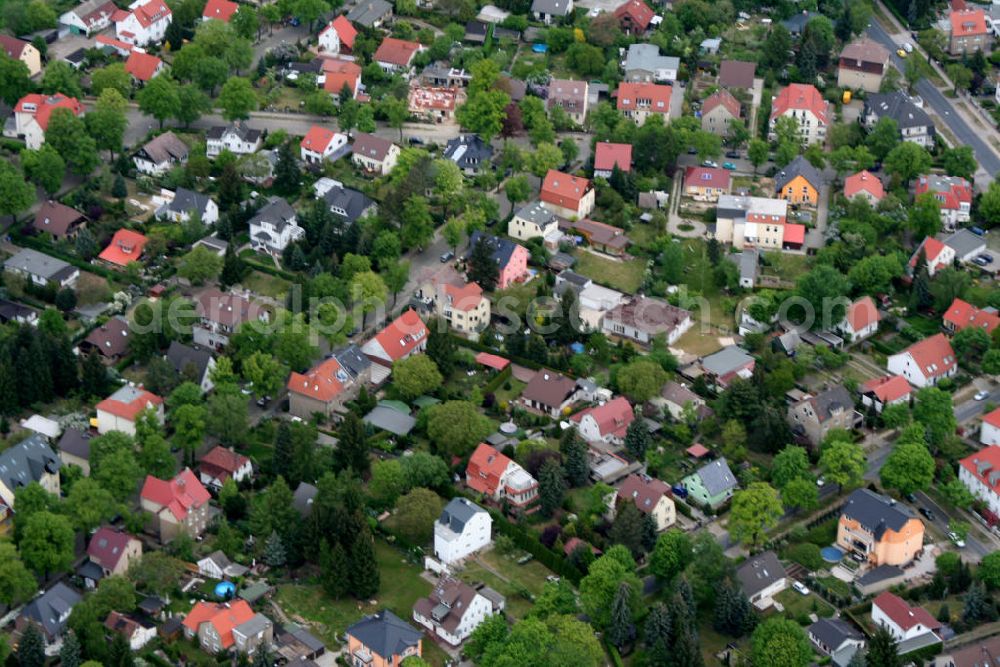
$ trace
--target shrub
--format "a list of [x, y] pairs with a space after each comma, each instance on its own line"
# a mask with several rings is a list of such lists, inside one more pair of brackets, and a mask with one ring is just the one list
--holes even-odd
[[793, 545], [786, 549], [784, 554], [786, 558], [801, 565], [811, 571], [817, 570], [823, 567], [823, 560], [821, 555], [819, 546], [810, 542], [806, 542]]

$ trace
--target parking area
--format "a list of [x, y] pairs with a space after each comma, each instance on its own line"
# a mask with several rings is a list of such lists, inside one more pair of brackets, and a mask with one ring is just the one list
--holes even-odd
[[[47, 56], [50, 61], [60, 60], [64, 58], [68, 55], [82, 48], [91, 48], [95, 46], [95, 36], [87, 37], [80, 35], [70, 34], [66, 34], [48, 46], [48, 52]], [[106, 32], [112, 33], [114, 31], [110, 30]]]
[[[995, 277], [1000, 270], [1000, 251], [987, 249], [976, 258], [969, 262], [982, 271], [986, 272]], [[977, 261], [978, 257], [983, 259]]]

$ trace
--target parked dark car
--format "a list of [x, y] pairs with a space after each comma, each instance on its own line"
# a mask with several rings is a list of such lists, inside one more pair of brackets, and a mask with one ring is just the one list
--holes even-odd
[[919, 510], [920, 514], [924, 516], [927, 520], [932, 522], [935, 521], [935, 516], [933, 512], [928, 508], [924, 507], [920, 507]]
[[688, 495], [688, 490], [682, 485], [677, 485], [671, 486], [671, 490], [674, 495], [682, 499], [686, 499]]

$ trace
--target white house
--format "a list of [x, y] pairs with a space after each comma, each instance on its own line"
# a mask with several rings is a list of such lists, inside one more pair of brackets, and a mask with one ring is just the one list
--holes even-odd
[[318, 34], [318, 47], [321, 52], [335, 55], [352, 49], [357, 31], [345, 15], [341, 15], [332, 21]]
[[173, 222], [182, 223], [190, 219], [193, 215], [197, 214], [204, 225], [213, 225], [219, 220], [219, 212], [218, 205], [207, 195], [184, 188], [177, 188], [172, 198], [156, 210], [156, 216]]
[[[503, 610], [505, 602], [502, 596], [486, 588], [478, 591], [467, 584], [451, 577], [442, 577], [429, 596], [417, 600], [413, 609], [413, 619], [435, 636], [443, 640], [452, 646], [458, 646], [487, 618]], [[483, 593], [490, 593], [489, 598]]]
[[[1000, 448], [997, 444], [1000, 440], [1000, 408], [985, 416], [983, 422], [983, 433], [981, 437], [982, 443], [990, 445], [961, 460], [959, 470], [959, 479], [974, 496], [985, 503], [993, 514], [1000, 515]], [[987, 419], [989, 419], [989, 427], [991, 443], [987, 443], [986, 433], [987, 427]]]
[[736, 571], [737, 578], [744, 593], [752, 604], [761, 609], [765, 609], [772, 604], [774, 596], [786, 589], [789, 583], [789, 579], [786, 571], [773, 551], [767, 551], [747, 559]]
[[[885, 591], [875, 598], [872, 603], [871, 616], [875, 625], [887, 629], [896, 641], [902, 643], [930, 634], [934, 634], [942, 625], [922, 607], [911, 607], [907, 602], [889, 591]], [[929, 640], [941, 641], [935, 636]]]
[[59, 93], [52, 95], [45, 95], [32, 93], [24, 96], [19, 100], [14, 109], [14, 115], [15, 135], [23, 139], [27, 148], [35, 150], [39, 149], [45, 140], [45, 134], [51, 115], [56, 109], [63, 108], [78, 116], [83, 115], [84, 109], [82, 105], [76, 98], [68, 97]]
[[367, 173], [374, 175], [383, 176], [389, 174], [396, 165], [400, 152], [400, 148], [390, 141], [374, 135], [365, 133], [355, 133], [352, 150], [352, 163]]
[[982, 424], [980, 434], [980, 442], [985, 445], [992, 446], [1000, 446], [1000, 407], [987, 414], [982, 419]]
[[320, 164], [348, 145], [348, 136], [317, 125], [312, 127], [300, 143], [301, 159], [308, 164]]
[[112, 431], [118, 431], [131, 435], [135, 435], [135, 420], [139, 413], [147, 409], [151, 409], [155, 412], [159, 423], [164, 424], [164, 414], [163, 399], [152, 393], [130, 385], [124, 385], [115, 392], [108, 398], [101, 401], [96, 406], [98, 432], [102, 435]]
[[262, 135], [261, 131], [249, 128], [243, 122], [237, 122], [229, 126], [214, 126], [206, 134], [206, 157], [215, 158], [225, 150], [238, 156], [256, 153], [262, 145]]
[[858, 342], [869, 337], [877, 332], [880, 319], [878, 309], [873, 299], [868, 295], [855, 301], [846, 308], [845, 318], [838, 327], [841, 332], [849, 337], [850, 342]]
[[74, 286], [79, 276], [80, 272], [78, 268], [66, 262], [29, 248], [24, 248], [6, 260], [3, 264], [3, 268], [7, 272], [22, 276], [26, 280], [38, 286], [51, 285], [62, 288]]
[[158, 634], [156, 623], [147, 618], [139, 618], [112, 610], [104, 622], [105, 628], [122, 635], [127, 639], [131, 651], [139, 651]]
[[508, 224], [507, 235], [519, 240], [526, 240], [538, 237], [556, 242], [561, 235], [559, 231], [559, 217], [537, 201], [523, 207], [512, 217]]
[[446, 565], [456, 563], [491, 543], [492, 518], [486, 510], [462, 497], [456, 497], [451, 500], [442, 512], [434, 527], [434, 551], [436, 558]]
[[138, 46], [145, 46], [151, 44], [158, 44], [164, 40], [166, 31], [172, 20], [172, 12], [163, 0], [137, 0], [129, 5], [129, 12], [122, 11], [116, 12], [112, 19], [115, 23], [116, 35], [118, 39], [124, 42]]
[[249, 228], [252, 248], [258, 252], [263, 252], [273, 256], [280, 255], [289, 244], [305, 236], [305, 230], [297, 224], [297, 219], [295, 211], [284, 198], [274, 197], [249, 221]]
[[890, 373], [903, 376], [912, 385], [916, 387], [934, 386], [942, 378], [954, 376], [958, 370], [957, 359], [950, 343], [944, 334], [940, 333], [915, 343], [903, 351], [888, 358], [887, 366]]
[[172, 132], [167, 132], [156, 137], [141, 147], [133, 157], [133, 161], [138, 171], [144, 174], [152, 176], [161, 176], [174, 167], [186, 162], [190, 152], [189, 147], [176, 135]]
[[249, 458], [236, 452], [232, 449], [217, 445], [201, 458], [198, 466], [199, 480], [209, 488], [221, 489], [227, 480], [231, 479], [238, 483], [248, 480], [253, 474], [253, 467]]
[[952, 266], [956, 256], [955, 249], [933, 237], [927, 236], [910, 258], [909, 264], [910, 270], [915, 270], [921, 254], [925, 257], [928, 274], [931, 278], [940, 270]]
[[69, 27], [71, 34], [88, 36], [93, 33], [102, 31], [110, 25], [113, 15], [119, 10], [112, 0], [89, 0], [60, 15], [59, 24]]
[[588, 442], [601, 442], [609, 444], [620, 444], [624, 442], [625, 433], [635, 417], [632, 406], [626, 398], [620, 396], [603, 404], [586, 409], [574, 415], [570, 420], [576, 423], [576, 427], [581, 436]]
[[514, 509], [523, 510], [537, 501], [539, 489], [537, 481], [517, 463], [499, 452], [488, 443], [481, 443], [470, 458], [466, 471], [466, 485], [471, 489], [487, 496], [496, 502], [506, 502]]
[[241, 576], [247, 572], [247, 568], [238, 564], [234, 564], [230, 560], [221, 550], [218, 550], [197, 561], [198, 571], [204, 576], [213, 579], [222, 579], [226, 577], [234, 577]]

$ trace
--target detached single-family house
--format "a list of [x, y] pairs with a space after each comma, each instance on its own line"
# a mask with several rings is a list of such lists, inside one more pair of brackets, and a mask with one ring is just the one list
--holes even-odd
[[28, 283], [41, 287], [50, 285], [56, 288], [74, 287], [79, 275], [79, 269], [73, 265], [30, 248], [23, 248], [4, 262], [3, 267], [5, 272], [22, 277]]
[[616, 256], [623, 256], [631, 244], [631, 240], [621, 228], [585, 218], [575, 220], [559, 219], [559, 227], [564, 235], [578, 235], [583, 238], [591, 249], [606, 254]]
[[28, 69], [29, 77], [33, 77], [41, 72], [42, 66], [40, 54], [36, 47], [29, 42], [13, 37], [6, 35], [0, 35], [0, 48], [9, 58], [23, 62]]
[[650, 401], [655, 405], [661, 406], [676, 420], [683, 420], [685, 416], [685, 411], [689, 405], [700, 419], [709, 416], [714, 413], [706, 404], [705, 399], [698, 395], [685, 385], [671, 380], [661, 388], [659, 397], [655, 397]]
[[655, 16], [655, 12], [641, 0], [628, 0], [616, 9], [613, 14], [618, 21], [623, 32], [628, 35], [639, 36], [644, 34]]
[[85, 354], [98, 353], [106, 360], [115, 361], [121, 358], [128, 350], [128, 337], [129, 323], [120, 317], [112, 317], [103, 324], [92, 330], [84, 340], [78, 346], [81, 353]]
[[873, 207], [879, 203], [884, 197], [885, 193], [883, 184], [879, 178], [867, 170], [863, 170], [859, 172], [849, 176], [845, 180], [843, 192], [846, 199], [853, 199], [857, 197], [863, 198]]
[[478, 591], [471, 586], [457, 579], [447, 576], [441, 578], [429, 596], [418, 599], [413, 608], [413, 620], [425, 628], [432, 634], [452, 646], [458, 646], [469, 637], [474, 630], [489, 617], [503, 610], [504, 601], [501, 596], [496, 602], [482, 594], [488, 589]]
[[289, 413], [304, 419], [311, 419], [317, 412], [327, 418], [341, 409], [345, 402], [354, 397], [356, 387], [371, 381], [371, 360], [361, 352], [360, 348], [352, 344], [336, 352], [304, 374], [292, 373], [286, 386], [289, 393]]
[[954, 376], [958, 370], [957, 359], [950, 343], [945, 335], [940, 333], [915, 343], [901, 352], [890, 356], [887, 363], [888, 372], [903, 376], [915, 387], [935, 386], [940, 379]]
[[794, 434], [805, 439], [813, 447], [818, 447], [831, 429], [854, 429], [864, 417], [854, 409], [854, 401], [847, 389], [839, 384], [814, 395], [806, 394], [804, 398], [790, 405], [788, 409], [787, 420]]
[[978, 500], [984, 503], [994, 516], [1000, 516], [1000, 407], [985, 415], [982, 420], [980, 435], [980, 441], [985, 447], [961, 460], [959, 464], [959, 479]]
[[226, 481], [230, 479], [238, 483], [248, 479], [253, 475], [253, 469], [250, 459], [232, 449], [217, 445], [202, 457], [199, 462], [198, 469], [200, 481], [209, 488], [220, 490]]
[[492, 257], [497, 265], [499, 273], [496, 289], [501, 290], [506, 288], [527, 278], [528, 274], [527, 264], [529, 256], [528, 250], [523, 246], [507, 239], [485, 234], [477, 230], [470, 237], [466, 259], [471, 257], [475, 248], [478, 243], [485, 243], [492, 251]]
[[990, 335], [1000, 324], [1000, 315], [993, 309], [980, 309], [961, 299], [956, 297], [942, 317], [943, 324], [948, 333], [952, 334], [969, 327], [981, 329]]
[[53, 200], [48, 200], [41, 205], [34, 219], [33, 228], [37, 233], [49, 233], [55, 241], [75, 238], [78, 232], [86, 227], [87, 219], [85, 215], [77, 210]]
[[318, 47], [320, 52], [338, 55], [342, 52], [351, 52], [358, 32], [345, 15], [340, 15], [332, 21], [318, 34]]
[[15, 621], [15, 633], [21, 637], [29, 624], [34, 624], [42, 634], [46, 655], [54, 655], [58, 652], [68, 619], [75, 605], [81, 601], [83, 596], [60, 580], [46, 591], [26, 604], [21, 610]]
[[374, 215], [377, 211], [377, 204], [361, 191], [344, 186], [338, 182], [333, 182], [323, 193], [321, 197], [328, 206], [329, 210], [343, 223], [346, 228], [367, 215]]
[[987, 55], [991, 50], [994, 34], [991, 30], [993, 23], [987, 18], [985, 10], [980, 8], [969, 8], [957, 9], [953, 8], [949, 14], [950, 33], [949, 38], [949, 53], [954, 56], [974, 54], [977, 50]]
[[572, 14], [574, 6], [573, 0], [533, 0], [530, 11], [535, 19], [542, 22], [546, 25], [550, 25]]
[[221, 550], [217, 550], [202, 558], [197, 561], [198, 570], [199, 574], [212, 579], [220, 580], [226, 578], [232, 578], [243, 576], [249, 570], [244, 565], [234, 564]]
[[539, 202], [535, 201], [524, 206], [518, 210], [508, 223], [507, 234], [513, 238], [524, 241], [534, 238], [541, 238], [558, 242], [559, 235], [559, 219], [558, 215]]
[[204, 225], [213, 225], [219, 220], [219, 212], [218, 205], [207, 195], [181, 187], [176, 190], [173, 198], [157, 209], [156, 216], [173, 222], [182, 223], [189, 220], [196, 214]]
[[908, 265], [910, 271], [914, 272], [922, 255], [925, 261], [929, 277], [933, 277], [938, 271], [952, 266], [956, 256], [955, 249], [929, 235], [921, 243], [910, 258]]
[[750, 557], [737, 568], [736, 575], [742, 590], [752, 604], [761, 609], [765, 609], [773, 603], [774, 596], [787, 588], [789, 584], [789, 578], [786, 571], [773, 551], [767, 551]]
[[619, 396], [612, 400], [599, 405], [587, 408], [575, 414], [571, 418], [581, 436], [588, 442], [601, 442], [609, 444], [623, 444], [626, 430], [635, 418], [632, 406], [625, 397]]
[[866, 96], [861, 118], [862, 124], [870, 131], [881, 118], [889, 118], [895, 121], [899, 130], [901, 139], [929, 148], [933, 147], [936, 133], [935, 126], [929, 115], [905, 91], [895, 91], [888, 93], [876, 93]]
[[64, 465], [75, 465], [81, 469], [83, 476], [89, 476], [90, 470], [89, 458], [90, 454], [90, 442], [91, 436], [89, 432], [76, 428], [67, 428], [63, 433], [57, 444], [60, 459]]
[[723, 457], [705, 464], [694, 473], [684, 478], [681, 483], [689, 493], [689, 497], [698, 502], [714, 509], [719, 507], [731, 498], [738, 485], [737, 479], [729, 467], [726, 459]]
[[915, 196], [930, 194], [939, 204], [942, 223], [946, 229], [952, 230], [962, 223], [969, 222], [973, 195], [971, 184], [964, 178], [957, 176], [931, 175], [921, 175], [917, 180], [915, 186]]
[[754, 88], [754, 84], [756, 63], [750, 61], [724, 60], [720, 63], [718, 83], [720, 87], [729, 90], [743, 90], [749, 92]]
[[224, 150], [239, 156], [256, 153], [262, 147], [262, 131], [250, 128], [243, 121], [238, 121], [228, 126], [214, 126], [206, 132], [206, 158], [217, 158]]
[[141, 388], [129, 385], [124, 385], [117, 390], [109, 397], [103, 400], [96, 405], [98, 433], [102, 435], [111, 431], [118, 431], [131, 435], [135, 435], [135, 421], [140, 412], [149, 409], [154, 411], [160, 424], [164, 423], [164, 411], [162, 398]]
[[686, 167], [683, 185], [685, 195], [691, 197], [696, 201], [707, 202], [717, 202], [720, 196], [730, 193], [731, 181], [731, 175], [729, 170], [721, 168], [699, 167]]
[[865, 636], [850, 623], [842, 618], [820, 618], [806, 629], [811, 642], [822, 654], [830, 656], [832, 663], [838, 667], [846, 667], [856, 652], [865, 648]]
[[200, 319], [192, 326], [193, 342], [208, 349], [219, 350], [228, 345], [230, 337], [238, 330], [241, 325], [254, 319], [267, 320], [267, 314], [255, 303], [242, 296], [223, 292], [214, 287], [203, 290], [195, 298], [196, 315]]
[[298, 225], [296, 213], [286, 200], [280, 197], [273, 197], [249, 222], [251, 246], [255, 251], [265, 253], [272, 256], [280, 256], [287, 246], [305, 236], [305, 230]]
[[204, 8], [202, 15], [202, 20], [219, 20], [223, 22], [228, 23], [239, 8], [239, 4], [230, 0], [208, 0]]
[[352, 151], [352, 162], [364, 171], [370, 174], [381, 176], [389, 174], [395, 166], [400, 153], [400, 148], [390, 141], [371, 134], [361, 133], [355, 133]]
[[474, 503], [463, 497], [455, 497], [446, 505], [434, 526], [434, 553], [436, 558], [447, 566], [460, 561], [491, 543], [492, 518], [488, 512]]
[[345, 632], [347, 643], [345, 655], [348, 664], [355, 667], [399, 667], [408, 656], [422, 656], [422, 633], [414, 628], [387, 609], [383, 609], [377, 613], [364, 618], [348, 627]]
[[484, 141], [477, 135], [462, 135], [447, 141], [443, 156], [456, 164], [465, 175], [474, 176], [492, 169], [493, 147]]
[[671, 104], [672, 86], [654, 83], [638, 82], [622, 82], [616, 92], [617, 98], [617, 109], [625, 116], [640, 126], [652, 115], [658, 115], [666, 124], [669, 120]]
[[845, 318], [837, 327], [840, 332], [849, 338], [849, 342], [859, 342], [877, 333], [880, 317], [876, 304], [870, 296], [865, 296], [851, 303], [846, 309]]
[[122, 635], [127, 641], [131, 650], [135, 652], [140, 650], [157, 636], [157, 628], [156, 623], [146, 616], [134, 615], [128, 615], [112, 610], [104, 621], [104, 627], [111, 632]]
[[537, 502], [539, 491], [538, 482], [518, 464], [487, 443], [481, 443], [470, 458], [466, 471], [466, 485], [471, 489], [487, 496], [498, 503], [506, 502], [518, 511], [526, 511]]
[[804, 156], [800, 155], [779, 171], [775, 178], [775, 196], [792, 204], [817, 206], [820, 190], [824, 181], [821, 173], [806, 160]]
[[144, 174], [152, 176], [160, 176], [164, 174], [175, 166], [186, 163], [189, 155], [189, 147], [172, 132], [167, 132], [154, 138], [139, 149], [133, 157], [133, 161], [138, 171]]
[[160, 43], [165, 39], [166, 31], [172, 20], [172, 12], [168, 5], [162, 0], [137, 0], [129, 5], [129, 11], [119, 10], [111, 17], [115, 24], [116, 36], [118, 40], [136, 46], [143, 46]]
[[799, 130], [800, 139], [804, 144], [821, 143], [825, 141], [827, 130], [832, 119], [830, 105], [814, 85], [808, 84], [793, 83], [782, 89], [773, 99], [769, 124], [771, 138], [775, 138], [774, 129], [778, 118], [788, 117], [794, 120]]
[[438, 284], [428, 283], [420, 287], [416, 297], [430, 300], [429, 307], [455, 331], [466, 335], [475, 334], [481, 331], [489, 324], [491, 315], [491, 302], [484, 294], [482, 289], [476, 282], [465, 282], [459, 279], [455, 282], [446, 282]]
[[52, 113], [58, 109], [65, 109], [77, 116], [83, 116], [84, 108], [81, 102], [75, 98], [69, 97], [60, 93], [49, 95], [31, 93], [21, 98], [14, 107], [14, 128], [16, 137], [23, 139], [27, 149], [38, 150], [45, 141], [45, 135]]
[[151, 527], [162, 543], [167, 543], [183, 532], [194, 538], [202, 534], [208, 523], [210, 494], [190, 469], [186, 468], [170, 480], [161, 480], [151, 475], [147, 476], [140, 494], [140, 503], [142, 510], [150, 513], [153, 517]]
[[347, 19], [353, 24], [358, 24], [366, 28], [379, 28], [393, 16], [393, 5], [385, 0], [368, 0], [355, 4], [346, 15]]
[[671, 305], [665, 301], [639, 295], [616, 306], [605, 313], [602, 323], [602, 329], [605, 334], [632, 340], [645, 345], [650, 344], [657, 336], [662, 336], [668, 345], [672, 345], [692, 326], [693, 322], [690, 311]]
[[106, 248], [98, 255], [99, 259], [109, 264], [114, 268], [124, 269], [132, 262], [139, 262], [142, 256], [144, 248], [148, 240], [146, 236], [133, 230], [123, 228], [117, 230]]
[[125, 69], [137, 83], [146, 83], [166, 69], [166, 64], [157, 56], [135, 49], [130, 54], [125, 63]]
[[658, 45], [647, 43], [637, 43], [629, 45], [623, 67], [625, 81], [639, 83], [669, 83], [677, 80], [680, 67], [680, 59], [675, 56], [661, 56]]
[[755, 365], [755, 358], [736, 345], [731, 345], [703, 358], [700, 362], [696, 364], [694, 370], [702, 374], [710, 387], [724, 388], [737, 378], [749, 379], [752, 375]]
[[937, 632], [943, 625], [923, 608], [909, 605], [906, 601], [889, 591], [884, 591], [872, 601], [871, 613], [872, 621], [875, 625], [887, 629], [898, 644], [897, 650], [900, 655], [942, 642]]
[[608, 179], [616, 167], [622, 172], [627, 173], [631, 171], [632, 161], [632, 144], [622, 144], [603, 142], [596, 142], [594, 156], [594, 177]]
[[367, 342], [362, 345], [361, 350], [374, 364], [371, 377], [373, 383], [379, 384], [389, 375], [392, 364], [415, 354], [423, 352], [426, 348], [429, 331], [415, 310], [408, 309]]
[[554, 107], [561, 107], [575, 123], [582, 124], [585, 120], [588, 111], [589, 101], [589, 84], [585, 81], [558, 79], [552, 79], [549, 84], [546, 102], [546, 108], [551, 111]]
[[731, 244], [735, 248], [742, 250], [748, 246], [768, 250], [801, 249], [805, 238], [805, 225], [787, 222], [789, 202], [783, 199], [746, 196], [719, 195], [717, 207], [715, 238], [721, 243]]
[[300, 143], [301, 160], [308, 165], [319, 165], [344, 149], [348, 144], [348, 136], [318, 125], [313, 125]]
[[741, 121], [741, 104], [726, 88], [721, 88], [705, 99], [702, 104], [701, 113], [701, 129], [722, 137], [730, 135], [733, 121]]
[[200, 387], [203, 392], [209, 392], [214, 386], [210, 376], [215, 367], [215, 361], [212, 355], [208, 350], [189, 346], [172, 340], [165, 358], [171, 364], [181, 380], [192, 382]]
[[577, 400], [577, 386], [574, 381], [556, 372], [543, 368], [535, 373], [522, 392], [520, 399], [527, 408], [547, 415], [554, 419], [558, 418]]
[[260, 649], [267, 650], [273, 640], [273, 624], [267, 617], [254, 612], [247, 602], [241, 599], [220, 603], [198, 601], [183, 620], [184, 636], [189, 639], [196, 638], [204, 651], [213, 655], [223, 651], [231, 651], [252, 657]]
[[908, 403], [911, 395], [911, 387], [905, 378], [897, 375], [886, 375], [866, 381], [858, 388], [861, 395], [862, 405], [866, 407], [874, 406], [877, 413], [881, 413], [886, 406], [902, 403]]
[[92, 535], [87, 550], [87, 554], [90, 561], [99, 567], [105, 577], [126, 574], [130, 566], [141, 558], [143, 551], [141, 541], [128, 533], [108, 526], [103, 526]]
[[644, 474], [633, 473], [626, 478], [618, 489], [616, 496], [616, 503], [627, 502], [633, 503], [640, 512], [652, 519], [657, 531], [662, 532], [676, 523], [676, 508], [669, 485], [662, 481]]
[[62, 14], [59, 18], [59, 23], [69, 28], [71, 34], [89, 37], [92, 33], [99, 32], [110, 26], [114, 14], [119, 10], [112, 0], [87, 0], [87, 1]]
[[924, 526], [907, 505], [867, 489], [857, 489], [849, 495], [839, 517], [836, 541], [837, 546], [846, 552], [857, 553], [873, 566], [890, 565], [903, 566], [913, 561], [923, 548]]
[[587, 179], [575, 176], [550, 169], [543, 180], [540, 195], [540, 199], [544, 206], [556, 214], [566, 218], [584, 218], [594, 210], [596, 193], [592, 183]]
[[36, 482], [46, 491], [58, 497], [60, 493], [59, 471], [63, 462], [53, 450], [44, 436], [34, 433], [24, 440], [0, 453], [0, 497], [5, 505], [4, 510], [6, 514], [2, 519], [3, 525], [0, 529], [0, 534], [10, 529], [11, 509], [15, 509], [15, 495], [17, 490]]
[[889, 51], [880, 44], [869, 38], [865, 37], [851, 43], [844, 47], [840, 54], [838, 68], [838, 87], [850, 90], [863, 90], [869, 93], [879, 93], [884, 74], [889, 65]]
[[385, 37], [374, 54], [373, 59], [386, 74], [399, 74], [405, 79], [409, 79], [413, 73], [413, 60], [416, 54], [425, 48], [418, 42], [404, 40], [392, 37]]
[[408, 110], [411, 115], [422, 121], [433, 123], [450, 123], [454, 121], [457, 108], [463, 105], [467, 96], [463, 88], [437, 87], [428, 87], [411, 84], [407, 98]]

